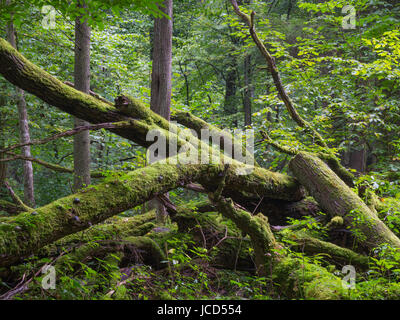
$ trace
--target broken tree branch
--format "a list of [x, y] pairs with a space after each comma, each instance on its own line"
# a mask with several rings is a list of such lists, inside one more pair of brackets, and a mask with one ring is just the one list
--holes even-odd
[[[7, 152], [8, 155], [12, 155], [12, 157], [10, 158], [6, 158], [0, 159], [0, 163], [3, 162], [8, 162], [12, 161], [19, 160], [31, 161], [51, 170], [62, 173], [68, 173], [72, 174], [74, 172], [73, 169], [65, 167], [55, 164], [47, 162], [43, 160], [31, 157], [27, 157], [22, 155], [13, 153], [11, 152]], [[100, 171], [93, 171], [95, 172], [91, 172], [91, 177], [94, 178], [102, 178], [106, 175]]]
[[4, 184], [7, 189], [9, 192], [11, 197], [16, 205], [24, 209], [24, 211], [33, 211], [34, 209], [26, 205], [18, 196], [13, 190], [12, 188], [6, 180], [4, 183]]

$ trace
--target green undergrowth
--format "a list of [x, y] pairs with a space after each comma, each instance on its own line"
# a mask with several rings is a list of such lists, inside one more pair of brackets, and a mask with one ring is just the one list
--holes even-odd
[[[26, 280], [32, 279], [27, 285], [26, 289], [11, 297], [16, 300], [34, 300], [38, 299], [61, 300], [115, 300], [196, 299], [254, 299], [268, 300], [291, 299], [333, 299], [337, 298], [358, 300], [371, 299], [400, 299], [400, 252], [384, 244], [372, 252], [368, 269], [362, 270], [355, 266], [355, 281], [353, 286], [342, 266], [333, 263], [327, 254], [308, 254], [295, 248], [295, 242], [287, 235], [297, 234], [305, 236], [310, 235], [322, 241], [329, 240], [326, 225], [327, 220], [308, 216], [295, 220], [290, 220], [290, 228], [283, 232], [275, 232], [276, 239], [285, 246], [278, 253], [285, 257], [272, 274], [261, 277], [252, 270], [241, 270], [232, 266], [223, 268], [215, 264], [215, 257], [224, 250], [228, 250], [228, 255], [236, 255], [232, 248], [238, 248], [239, 243], [242, 247], [242, 259], [252, 262], [254, 253], [247, 235], [243, 235], [233, 224], [214, 212], [197, 213], [195, 209], [190, 215], [184, 216], [191, 211], [178, 213], [184, 217], [178, 223], [169, 221], [166, 225], [156, 225], [142, 237], [137, 238], [155, 242], [162, 253], [161, 267], [150, 266], [144, 262], [144, 253], [139, 251], [97, 251], [96, 255], [85, 258], [65, 251], [63, 256], [42, 257], [32, 256], [20, 264], [9, 269], [4, 268], [0, 269], [0, 295], [16, 287], [24, 275]], [[43, 289], [43, 283], [47, 283], [49, 273], [40, 273], [41, 268], [47, 264], [55, 266], [56, 278], [55, 288]], [[89, 248], [97, 248], [105, 245], [94, 240], [84, 243]], [[218, 243], [217, 239], [221, 240], [225, 234], [229, 237]], [[207, 238], [207, 245], [204, 244], [203, 236]], [[136, 241], [133, 237], [125, 240]], [[74, 245], [79, 246], [79, 242], [74, 241]], [[278, 278], [284, 276], [285, 282]], [[62, 267], [58, 267], [62, 260]], [[322, 285], [325, 289], [320, 291]]]
[[[46, 274], [39, 274], [28, 284], [29, 289], [13, 297], [13, 299], [55, 299], [59, 300], [68, 299], [78, 300], [85, 299], [97, 300], [108, 299], [137, 299], [141, 300], [156, 299], [271, 299], [268, 294], [270, 287], [266, 279], [257, 277], [249, 272], [218, 269], [210, 264], [210, 256], [208, 250], [196, 244], [192, 236], [186, 233], [179, 233], [174, 225], [155, 228], [169, 228], [170, 232], [164, 232], [159, 230], [150, 232], [155, 241], [163, 245], [162, 249], [165, 254], [164, 268], [158, 270], [142, 263], [140, 259], [133, 264], [126, 263], [122, 253], [109, 253], [104, 256], [94, 257], [88, 260], [82, 259], [78, 261], [69, 258], [64, 264], [62, 268], [56, 268], [56, 289], [42, 289], [42, 282], [46, 280]], [[53, 260], [33, 257], [24, 264], [12, 268], [12, 272], [16, 278], [38, 269], [45, 264]], [[2, 294], [14, 284], [3, 281], [1, 289]]]

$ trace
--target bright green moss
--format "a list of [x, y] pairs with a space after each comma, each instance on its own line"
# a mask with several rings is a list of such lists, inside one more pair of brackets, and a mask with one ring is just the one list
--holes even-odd
[[287, 257], [278, 263], [273, 270], [272, 277], [275, 283], [279, 284], [280, 290], [289, 298], [298, 298], [324, 300], [346, 299], [346, 292], [342, 285], [342, 281], [324, 268], [323, 267], [308, 263], [303, 263], [300, 259]]

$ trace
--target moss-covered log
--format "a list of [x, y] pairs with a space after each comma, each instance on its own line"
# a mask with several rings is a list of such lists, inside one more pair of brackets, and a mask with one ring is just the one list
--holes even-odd
[[318, 202], [323, 210], [332, 217], [337, 216], [343, 217], [345, 224], [351, 228], [351, 230], [361, 244], [367, 248], [372, 249], [381, 244], [387, 243], [395, 247], [400, 248], [400, 240], [377, 216], [323, 161], [318, 158], [307, 153], [300, 153], [291, 160], [289, 165], [290, 169], [302, 184], [307, 188], [310, 193]]
[[[222, 193], [236, 200], [235, 202], [250, 212], [260, 212], [267, 216], [270, 224], [278, 229], [287, 224], [288, 222], [288, 218], [300, 219], [305, 216], [317, 216], [321, 210], [317, 202], [311, 197], [307, 197], [299, 201], [291, 201], [266, 198], [257, 198], [248, 196], [244, 197], [232, 194], [227, 194], [226, 191]], [[213, 212], [217, 211], [215, 205], [208, 200], [204, 200], [193, 204], [196, 212]]]
[[209, 251], [210, 262], [214, 267], [234, 270], [255, 271], [255, 266], [250, 251], [251, 244], [248, 238], [244, 238], [242, 232], [229, 220], [222, 217], [220, 213], [215, 212], [215, 208], [209, 208], [213, 211], [200, 212], [191, 208], [179, 207], [178, 211], [173, 220], [177, 223], [179, 232], [188, 233], [192, 235], [196, 245], [204, 247]]
[[93, 226], [86, 230], [69, 235], [57, 241], [50, 245], [46, 246], [39, 251], [39, 255], [51, 255], [58, 254], [59, 248], [66, 249], [75, 245], [91, 241], [106, 240], [119, 240], [133, 236], [143, 236], [155, 227], [155, 211], [151, 210], [143, 214], [132, 217], [113, 217], [100, 224]]
[[255, 260], [258, 269], [263, 275], [270, 276], [281, 292], [288, 298], [323, 299], [342, 299], [346, 298], [346, 291], [343, 287], [340, 279], [326, 269], [320, 266], [305, 262], [298, 258], [293, 258], [286, 255], [281, 246], [276, 240], [270, 229], [267, 219], [261, 215], [252, 216], [249, 212], [236, 208], [230, 199], [222, 199], [216, 204], [222, 214], [226, 217], [233, 220], [238, 228], [249, 235], [253, 244], [256, 258]]
[[56, 269], [63, 268], [67, 265], [74, 265], [82, 262], [83, 263], [95, 258], [103, 258], [110, 253], [122, 253], [121, 259], [122, 258], [121, 264], [128, 265], [132, 265], [138, 263], [144, 263], [152, 266], [158, 269], [162, 266], [165, 256], [160, 247], [150, 238], [143, 236], [133, 236], [118, 240], [110, 240], [94, 241], [78, 247], [73, 251], [57, 260]]
[[274, 283], [278, 284], [278, 290], [287, 298], [300, 298], [308, 300], [334, 300], [347, 299], [348, 297], [348, 291], [343, 287], [342, 280], [321, 266], [302, 261], [302, 259], [298, 258], [285, 257], [276, 264], [272, 271], [272, 278]]
[[298, 245], [293, 245], [292, 249], [300, 251], [305, 253], [309, 255], [320, 254], [324, 254], [324, 258], [328, 261], [338, 266], [350, 265], [354, 265], [364, 269], [367, 269], [369, 265], [369, 260], [368, 256], [361, 255], [349, 249], [338, 246], [332, 243], [320, 240], [316, 238], [312, 237], [301, 231], [297, 232], [293, 232], [287, 229], [283, 231], [284, 237], [291, 240], [291, 242], [296, 242]]
[[[38, 97], [44, 101], [68, 113], [91, 123], [117, 122], [127, 120], [128, 117], [120, 113], [112, 106], [91, 96], [74, 89], [55, 78], [32, 63], [11, 46], [6, 40], [0, 38], [0, 73], [9, 81], [13, 84]], [[126, 138], [139, 143], [147, 143], [142, 135], [138, 137], [134, 130], [124, 128], [120, 129], [112, 129], [110, 130]]]
[[[227, 131], [222, 130], [211, 124], [210, 124], [188, 112], [178, 110], [174, 110], [171, 115], [171, 119], [186, 127], [191, 129], [195, 131], [198, 137], [200, 138], [202, 134], [202, 130], [207, 130], [211, 133], [219, 137], [218, 141], [211, 140], [211, 142], [217, 144], [215, 145], [223, 151], [225, 146], [233, 146], [234, 149], [241, 150], [244, 155], [246, 152], [245, 147], [241, 143], [241, 141], [234, 140], [232, 134]], [[251, 156], [253, 161], [256, 166], [257, 164], [252, 154]]]
[[262, 275], [267, 275], [272, 267], [277, 258], [273, 256], [279, 247], [273, 235], [268, 223], [268, 218], [261, 214], [253, 216], [248, 212], [234, 207], [234, 205], [231, 199], [220, 199], [215, 203], [220, 213], [227, 218], [232, 220], [242, 232], [249, 235], [255, 252], [255, 261], [258, 272]]
[[[5, 266], [16, 262], [22, 257], [32, 254], [42, 247], [70, 234], [86, 229], [119, 213], [141, 204], [149, 200], [157, 194], [162, 194], [191, 182], [199, 182], [205, 185], [212, 185], [220, 176], [224, 169], [223, 165], [180, 165], [170, 164], [162, 161], [119, 177], [109, 178], [103, 183], [97, 186], [88, 188], [80, 192], [53, 202], [34, 211], [22, 213], [17, 216], [0, 223], [0, 266]], [[299, 197], [300, 190], [297, 182], [289, 177], [276, 173], [271, 173], [256, 167], [253, 175], [237, 175], [238, 165], [231, 165], [226, 177], [227, 185], [233, 189], [241, 188], [250, 192], [258, 192], [268, 197], [276, 198]]]

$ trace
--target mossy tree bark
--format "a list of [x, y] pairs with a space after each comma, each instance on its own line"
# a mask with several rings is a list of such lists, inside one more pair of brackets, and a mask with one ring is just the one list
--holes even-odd
[[53, 255], [59, 253], [59, 249], [71, 247], [81, 243], [86, 243], [95, 240], [120, 240], [127, 237], [138, 236], [143, 236], [155, 227], [155, 211], [152, 210], [140, 215], [131, 217], [113, 217], [100, 224], [92, 226], [89, 229], [66, 236], [48, 246], [43, 247], [38, 253], [41, 255]]
[[203, 120], [186, 111], [174, 110], [171, 115], [171, 119], [186, 127], [191, 129], [195, 131], [198, 137], [201, 138], [202, 132], [208, 132], [214, 136], [219, 136], [220, 139], [217, 140], [211, 139], [211, 143], [216, 146], [222, 150], [231, 146], [232, 146], [233, 150], [233, 154], [237, 150], [242, 152], [242, 154], [246, 154], [257, 166], [257, 163], [254, 158], [252, 154], [248, 154], [251, 152], [246, 152], [246, 147], [241, 144], [241, 141], [237, 141], [229, 131], [222, 130], [215, 126], [210, 124]]
[[150, 265], [159, 270], [165, 263], [165, 256], [163, 252], [156, 242], [145, 236], [132, 236], [119, 240], [97, 241], [87, 244], [82, 245], [72, 252], [62, 257], [56, 262], [55, 266], [57, 270], [75, 265], [75, 264], [96, 258], [104, 258], [107, 254], [114, 253], [112, 254], [121, 253], [121, 259], [129, 261], [131, 263], [145, 263], [146, 265]]
[[258, 270], [261, 275], [270, 276], [273, 282], [278, 285], [278, 290], [290, 298], [294, 298], [299, 297], [307, 299], [343, 299], [347, 298], [347, 293], [342, 284], [341, 280], [326, 269], [317, 265], [302, 261], [302, 258], [293, 258], [287, 255], [280, 244], [276, 240], [270, 228], [267, 218], [260, 214], [254, 216], [243, 210], [236, 208], [230, 199], [219, 199], [216, 204], [221, 214], [235, 223], [238, 228], [250, 236], [255, 252], [255, 260]]
[[310, 236], [303, 232], [293, 232], [287, 229], [282, 232], [284, 237], [289, 239], [293, 242], [297, 242], [297, 245], [293, 245], [292, 249], [311, 255], [316, 254], [323, 253], [326, 255], [325, 258], [332, 263], [339, 266], [350, 265], [354, 265], [363, 269], [367, 269], [369, 265], [369, 258], [366, 256], [357, 253], [349, 249], [341, 247], [332, 243], [320, 240]]
[[[10, 218], [0, 224], [0, 267], [15, 263], [21, 258], [32, 254], [42, 247], [51, 243], [65, 236], [85, 229], [106, 219], [143, 203], [155, 196], [192, 182], [198, 182], [204, 185], [213, 186], [215, 181], [219, 178], [224, 169], [222, 165], [182, 165], [170, 164], [165, 161], [161, 161], [147, 167], [126, 174], [120, 177], [107, 179], [104, 183], [58, 200], [36, 210], [22, 213], [15, 217]], [[248, 192], [258, 192], [272, 198], [277, 197], [287, 198], [291, 196], [298, 197], [299, 187], [295, 181], [289, 177], [274, 173], [259, 172], [254, 176], [238, 176], [236, 172], [237, 166], [232, 165], [226, 174], [226, 185], [233, 189], [240, 188]], [[256, 191], [253, 186], [257, 186]]]
[[296, 155], [291, 161], [289, 165], [290, 169], [298, 179], [308, 190], [321, 206], [331, 217], [339, 216], [343, 217], [345, 224], [350, 227], [357, 240], [368, 249], [372, 249], [381, 244], [386, 243], [400, 249], [400, 240], [377, 216], [322, 160], [310, 154], [302, 152]]

